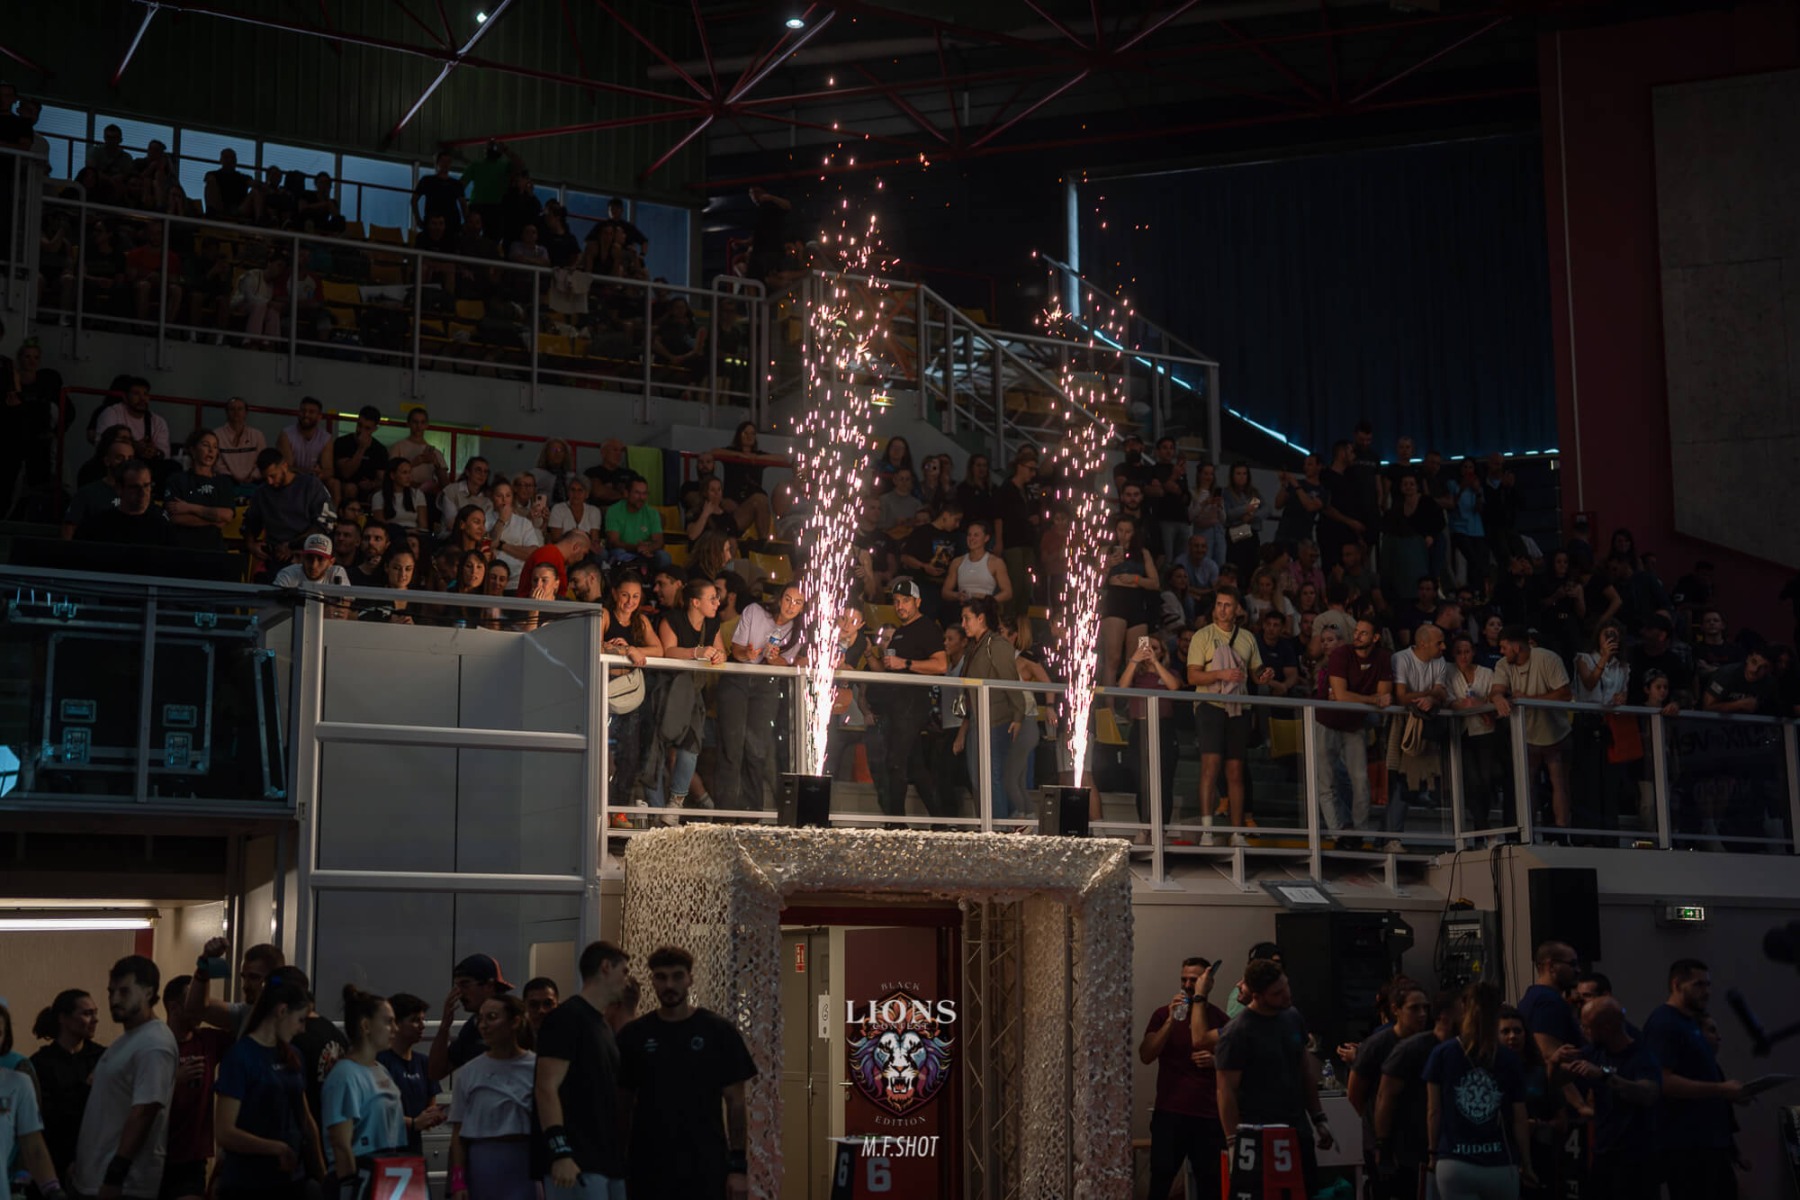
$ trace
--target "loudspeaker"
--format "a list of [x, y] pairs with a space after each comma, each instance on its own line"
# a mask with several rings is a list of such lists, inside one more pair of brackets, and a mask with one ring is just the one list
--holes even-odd
[[1040, 789], [1039, 804], [1039, 832], [1044, 835], [1057, 836], [1086, 837], [1090, 835], [1089, 792], [1087, 788], [1051, 786]]
[[832, 777], [825, 775], [784, 774], [780, 778], [780, 783], [777, 801], [777, 825], [790, 828], [813, 827], [829, 827]]
[[1359, 911], [1277, 912], [1275, 941], [1281, 948], [1295, 1006], [1305, 1018], [1309, 1031], [1319, 1036], [1322, 1051], [1330, 1055], [1342, 1043], [1362, 1041], [1376, 1026], [1375, 1001], [1377, 990], [1393, 976], [1398, 945], [1410, 943], [1394, 940], [1402, 929], [1410, 939], [1410, 932], [1396, 913]]
[[1592, 868], [1559, 868], [1533, 868], [1527, 873], [1530, 911], [1530, 950], [1548, 941], [1559, 941], [1570, 945], [1584, 964], [1602, 960], [1596, 869]]

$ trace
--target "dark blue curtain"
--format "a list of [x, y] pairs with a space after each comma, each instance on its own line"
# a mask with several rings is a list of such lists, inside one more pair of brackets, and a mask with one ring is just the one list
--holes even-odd
[[1321, 453], [1367, 417], [1385, 456], [1401, 433], [1452, 455], [1551, 448], [1556, 440], [1541, 147], [1536, 135], [1511, 135], [1179, 172], [1082, 184], [1081, 262], [1090, 279], [1123, 285], [1141, 313], [1219, 359], [1225, 404]]

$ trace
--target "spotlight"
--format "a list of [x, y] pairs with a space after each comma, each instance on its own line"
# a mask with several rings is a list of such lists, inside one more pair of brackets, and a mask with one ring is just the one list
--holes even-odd
[[805, 21], [803, 17], [797, 15], [788, 17], [784, 23], [787, 28], [791, 30], [799, 30], [805, 27]]
[[485, 11], [478, 11], [475, 16], [475, 18], [478, 24], [484, 23], [488, 18], [488, 13]]

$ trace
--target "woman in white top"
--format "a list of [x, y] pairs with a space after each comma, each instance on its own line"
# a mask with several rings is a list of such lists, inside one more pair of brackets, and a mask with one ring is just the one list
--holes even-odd
[[1287, 597], [1278, 591], [1275, 573], [1267, 568], [1259, 568], [1251, 575], [1251, 586], [1244, 600], [1250, 614], [1249, 625], [1254, 628], [1259, 627], [1264, 614], [1272, 610], [1279, 611], [1286, 620], [1288, 636], [1296, 636], [1299, 628], [1299, 619], [1297, 611]]
[[992, 534], [986, 522], [973, 521], [966, 526], [965, 535], [968, 552], [953, 559], [946, 573], [941, 592], [944, 599], [959, 602], [983, 596], [992, 597], [1003, 610], [1012, 601], [1013, 589], [1004, 561], [987, 550]]
[[[1490, 828], [1489, 811], [1505, 781], [1507, 739], [1496, 736], [1495, 716], [1490, 713], [1466, 716], [1461, 741], [1464, 831]], [[1478, 664], [1474, 640], [1464, 631], [1453, 634], [1449, 653], [1452, 665], [1448, 689], [1452, 707], [1460, 709], [1489, 706], [1494, 679], [1492, 669]]]
[[580, 529], [592, 534], [601, 529], [604, 513], [599, 507], [586, 504], [590, 485], [584, 476], [572, 475], [566, 481], [566, 500], [555, 504], [548, 516], [547, 539], [553, 543], [571, 530]]
[[391, 1047], [396, 1026], [393, 1010], [387, 1000], [347, 984], [344, 988], [344, 1028], [351, 1041], [351, 1051], [332, 1068], [322, 1087], [321, 1122], [328, 1138], [339, 1186], [363, 1173], [373, 1179], [373, 1159], [384, 1152], [408, 1153], [402, 1098], [396, 1082], [376, 1056]]
[[489, 494], [493, 509], [487, 520], [487, 531], [492, 541], [492, 554], [508, 564], [515, 578], [523, 572], [524, 562], [531, 552], [544, 544], [542, 537], [526, 516], [515, 510], [513, 486], [507, 480], [501, 479], [493, 484]]
[[425, 440], [430, 420], [427, 410], [421, 405], [410, 410], [407, 414], [408, 437], [393, 444], [388, 448], [390, 459], [401, 458], [413, 464], [413, 484], [434, 498], [452, 475], [442, 454]]
[[[763, 810], [776, 782], [776, 725], [782, 714], [782, 678], [733, 673], [722, 676], [715, 689], [715, 709], [718, 744], [715, 772], [710, 777], [716, 809]], [[799, 619], [805, 608], [805, 595], [797, 583], [788, 583], [773, 605], [751, 604], [743, 610], [727, 649], [733, 662], [778, 667], [790, 666], [797, 656], [802, 630]]]
[[524, 1004], [517, 996], [507, 994], [484, 1001], [475, 1019], [488, 1052], [462, 1066], [455, 1075], [449, 1122], [453, 1132], [450, 1154], [449, 1196], [453, 1200], [538, 1200], [539, 1190], [532, 1173], [531, 1148], [536, 1055], [520, 1044], [529, 1037]]
[[405, 458], [391, 457], [385, 468], [381, 488], [372, 496], [371, 506], [374, 513], [379, 515], [386, 524], [429, 531], [435, 523], [434, 511], [423, 490], [415, 485], [413, 465]]
[[442, 489], [439, 499], [439, 509], [447, 523], [453, 523], [455, 515], [464, 505], [476, 505], [485, 513], [491, 512], [492, 504], [487, 495], [491, 467], [485, 458], [477, 456], [467, 460], [462, 477]]
[[1594, 649], [1575, 656], [1576, 673], [1574, 699], [1578, 702], [1611, 706], [1625, 703], [1630, 673], [1621, 653], [1623, 637], [1622, 626], [1614, 619], [1601, 624], [1596, 633]]
[[1207, 537], [1208, 556], [1216, 565], [1223, 566], [1225, 559], [1227, 543], [1225, 534], [1223, 501], [1218, 491], [1216, 480], [1216, 465], [1204, 461], [1197, 469], [1197, 477], [1189, 510], [1189, 522], [1194, 534]]
[[512, 478], [515, 508], [529, 520], [541, 537], [548, 527], [549, 506], [548, 501], [539, 490], [535, 475], [530, 471], [521, 471]]

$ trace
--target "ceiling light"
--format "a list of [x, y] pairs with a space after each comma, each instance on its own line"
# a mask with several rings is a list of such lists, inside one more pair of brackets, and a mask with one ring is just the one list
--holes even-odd
[[13, 909], [0, 911], [0, 932], [80, 932], [149, 930], [153, 927], [154, 912], [128, 910], [50, 910]]
[[805, 21], [803, 17], [799, 16], [791, 16], [783, 22], [787, 28], [791, 30], [798, 30], [805, 27]]
[[478, 24], [484, 23], [488, 18], [487, 12], [483, 11], [477, 11], [475, 18]]

